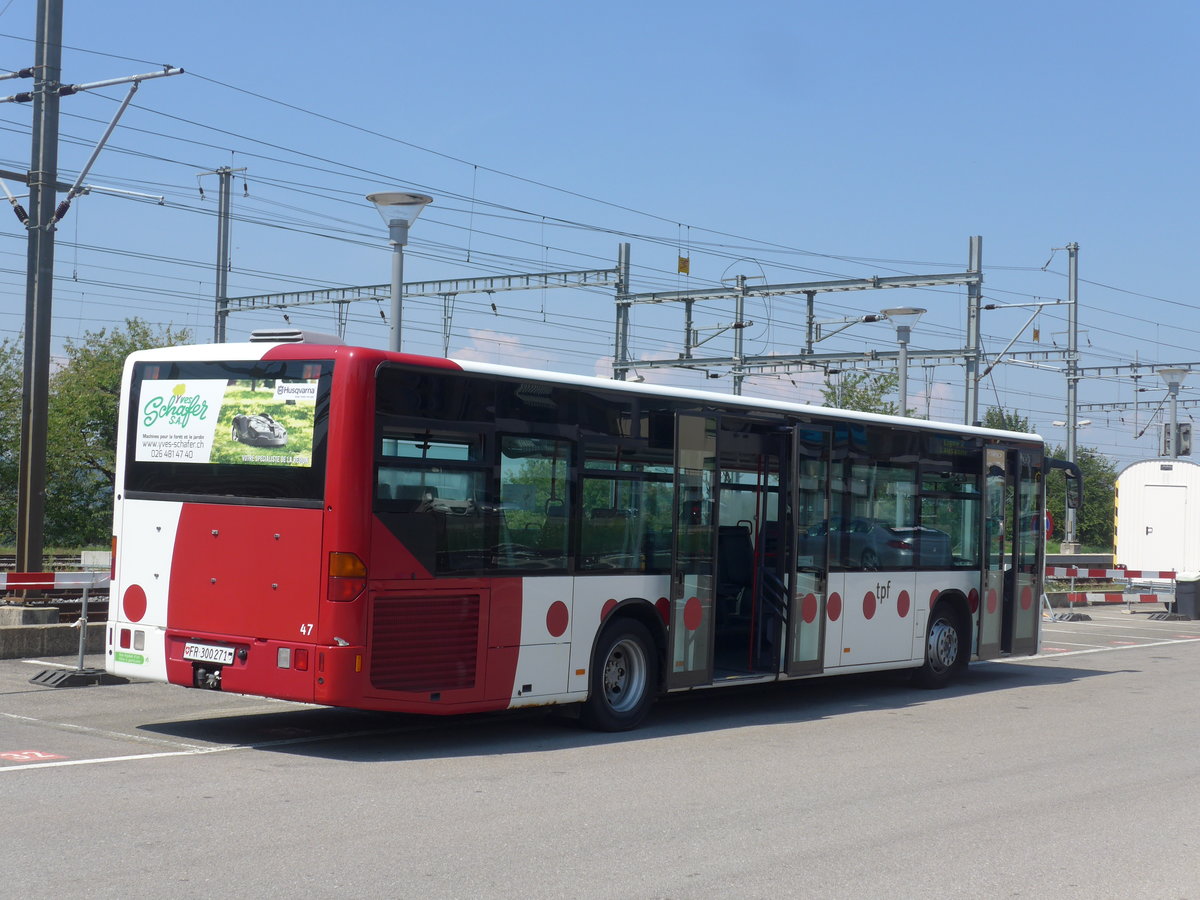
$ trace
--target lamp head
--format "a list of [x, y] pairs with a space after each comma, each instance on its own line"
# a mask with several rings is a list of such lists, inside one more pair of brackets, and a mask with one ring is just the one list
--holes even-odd
[[891, 321], [898, 327], [904, 326], [911, 327], [915, 325], [922, 315], [928, 311], [923, 308], [901, 307], [881, 310], [881, 314]]
[[400, 224], [406, 229], [419, 215], [426, 205], [430, 204], [434, 198], [427, 195], [407, 192], [378, 192], [367, 195], [366, 199], [374, 204], [385, 224], [392, 228]]
[[1168, 367], [1157, 370], [1157, 374], [1166, 382], [1168, 386], [1175, 385], [1177, 386], [1182, 384], [1190, 370], [1185, 368]]

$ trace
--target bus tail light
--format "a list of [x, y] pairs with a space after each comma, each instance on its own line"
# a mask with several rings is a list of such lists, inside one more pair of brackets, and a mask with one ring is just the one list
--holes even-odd
[[345, 602], [354, 601], [366, 588], [367, 568], [358, 556], [352, 553], [335, 551], [330, 553], [329, 562], [329, 586], [328, 597], [330, 601]]
[[110, 581], [115, 581], [116, 576], [117, 544], [117, 536], [113, 535], [111, 539], [110, 573]]
[[278, 647], [277, 652], [277, 667], [281, 669], [294, 669], [298, 671], [307, 671], [309, 667], [309, 650], [304, 648]]

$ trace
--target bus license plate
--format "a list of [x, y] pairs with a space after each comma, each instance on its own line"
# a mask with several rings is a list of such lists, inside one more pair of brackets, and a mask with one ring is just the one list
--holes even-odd
[[234, 648], [214, 645], [188, 642], [184, 647], [183, 656], [185, 660], [214, 663], [222, 665], [228, 665], [234, 663]]

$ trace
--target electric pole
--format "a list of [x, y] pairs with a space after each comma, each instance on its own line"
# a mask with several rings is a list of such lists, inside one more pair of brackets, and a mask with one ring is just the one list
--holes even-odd
[[[1068, 349], [1066, 363], [1067, 395], [1066, 412], [1066, 443], [1067, 461], [1076, 463], [1076, 447], [1078, 424], [1078, 267], [1078, 243], [1072, 242], [1066, 245], [1069, 257], [1068, 278]], [[1078, 553], [1078, 548], [1076, 529], [1077, 511], [1067, 506], [1065, 510], [1064, 539], [1062, 553]]]
[[28, 572], [42, 569], [45, 498], [48, 390], [50, 364], [56, 191], [62, 36], [62, 0], [38, 0], [34, 86], [32, 94], [32, 143], [29, 179], [27, 285], [19, 473], [16, 571]]
[[236, 172], [245, 172], [245, 168], [223, 167], [212, 171], [200, 173], [201, 177], [205, 175], [217, 175], [219, 179], [218, 200], [218, 226], [215, 288], [214, 343], [224, 343], [226, 339], [226, 326], [228, 315], [228, 281], [230, 241], [231, 197], [232, 176]]
[[[29, 206], [25, 223], [28, 234], [23, 386], [16, 533], [16, 571], [35, 572], [42, 569], [46, 482], [47, 421], [51, 344], [55, 225], [67, 214], [73, 198], [82, 192], [84, 179], [142, 81], [183, 72], [165, 65], [163, 71], [84, 84], [61, 84], [63, 0], [38, 0], [34, 68], [16, 73], [23, 78], [31, 70], [34, 78], [33, 90], [0, 98], [0, 102], [32, 102], [31, 166], [26, 181], [29, 188]], [[130, 90], [86, 164], [61, 203], [57, 203], [60, 98], [84, 91], [131, 82]]]
[[[964, 425], [975, 425], [979, 423], [979, 364], [981, 348], [981, 329], [980, 314], [982, 294], [982, 236], [970, 236], [967, 274], [977, 276], [967, 283], [967, 340], [964, 358]], [[902, 408], [901, 415], [906, 414]]]

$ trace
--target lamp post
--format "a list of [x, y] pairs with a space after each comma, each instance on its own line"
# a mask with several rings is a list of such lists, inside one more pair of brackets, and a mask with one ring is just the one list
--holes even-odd
[[389, 242], [392, 247], [391, 312], [389, 326], [389, 349], [396, 352], [401, 350], [403, 270], [403, 247], [407, 244], [409, 227], [426, 205], [432, 202], [433, 198], [427, 195], [404, 192], [380, 192], [367, 195], [366, 199], [375, 205], [389, 231]]
[[900, 414], [907, 417], [907, 350], [912, 328], [927, 310], [922, 308], [902, 307], [881, 310], [881, 314], [894, 323], [899, 348], [897, 366]]
[[1177, 401], [1180, 387], [1190, 370], [1183, 368], [1161, 368], [1156, 373], [1167, 383], [1170, 397], [1170, 423], [1168, 435], [1171, 458], [1177, 458], [1179, 454], [1179, 442], [1177, 412]]

